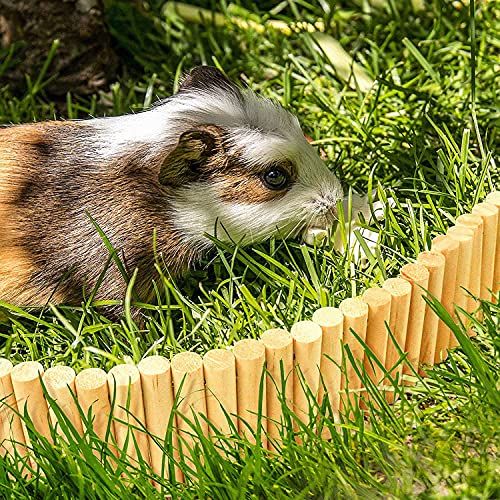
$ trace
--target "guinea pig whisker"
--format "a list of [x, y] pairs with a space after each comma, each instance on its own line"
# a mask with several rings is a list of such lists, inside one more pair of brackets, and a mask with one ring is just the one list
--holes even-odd
[[285, 244], [285, 241], [291, 236], [297, 232], [297, 233], [302, 229], [308, 226], [315, 216], [308, 214], [304, 214], [300, 220], [295, 224], [282, 236], [282, 240], [276, 248], [276, 251], [280, 250]]

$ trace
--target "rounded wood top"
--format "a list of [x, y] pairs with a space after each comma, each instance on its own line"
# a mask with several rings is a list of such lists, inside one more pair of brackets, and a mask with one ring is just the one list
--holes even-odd
[[293, 339], [291, 335], [288, 331], [284, 329], [268, 329], [262, 334], [261, 341], [266, 347], [274, 349], [280, 349], [289, 346], [293, 343]]
[[499, 211], [499, 207], [491, 203], [487, 202], [483, 202], [474, 206], [472, 210], [472, 214], [475, 215], [484, 216], [489, 217], [487, 216], [492, 216], [494, 217]]
[[304, 321], [300, 321], [294, 324], [291, 329], [291, 335], [295, 341], [302, 343], [309, 343], [314, 342], [321, 338], [322, 334], [322, 330], [320, 326], [316, 323], [312, 321], [306, 320]]
[[456, 224], [458, 225], [462, 225], [475, 228], [483, 225], [483, 222], [481, 217], [477, 215], [469, 214], [464, 214], [459, 216], [456, 220]]
[[114, 367], [108, 372], [108, 382], [116, 384], [118, 386], [127, 386], [135, 383], [140, 379], [140, 374], [138, 368], [134, 365], [125, 364], [121, 364]]
[[436, 251], [429, 251], [420, 252], [417, 258], [417, 263], [423, 265], [427, 268], [440, 268], [444, 266], [446, 261], [444, 255]]
[[495, 191], [487, 195], [486, 200], [487, 202], [492, 204], [500, 208], [500, 191]]
[[368, 305], [360, 298], [349, 298], [344, 300], [340, 303], [339, 308], [344, 315], [344, 316], [352, 318], [362, 317], [368, 314]]
[[455, 251], [457, 251], [459, 247], [459, 243], [454, 239], [448, 235], [437, 235], [432, 241], [432, 251], [444, 253]]
[[470, 240], [474, 237], [474, 231], [472, 227], [464, 226], [451, 226], [447, 231], [447, 235], [458, 242], [462, 242]]
[[202, 359], [200, 355], [196, 353], [192, 352], [184, 352], [176, 354], [171, 361], [171, 369], [178, 372], [187, 373], [197, 372], [196, 371], [202, 368]]
[[400, 272], [402, 277], [408, 280], [416, 283], [420, 283], [424, 282], [429, 279], [429, 273], [428, 269], [424, 266], [419, 264], [406, 264], [401, 268]]
[[265, 356], [265, 347], [263, 343], [257, 340], [253, 339], [244, 339], [239, 341], [234, 345], [233, 350], [234, 356], [239, 359], [252, 360], [258, 359]]
[[170, 361], [166, 358], [162, 356], [158, 355], [152, 355], [154, 356], [149, 356], [142, 359], [137, 366], [138, 369], [141, 374], [149, 376], [153, 376], [167, 372], [170, 370]]
[[38, 362], [31, 361], [27, 361], [14, 366], [11, 372], [11, 379], [20, 382], [28, 382], [33, 381], [38, 379], [41, 374], [43, 374], [43, 366]]
[[203, 366], [211, 370], [223, 371], [225, 369], [233, 367], [235, 363], [235, 357], [232, 351], [225, 349], [214, 349], [208, 351], [203, 358]]
[[382, 288], [388, 291], [392, 296], [399, 297], [405, 296], [411, 293], [412, 289], [411, 284], [407, 280], [400, 278], [389, 278], [383, 283]]
[[386, 290], [382, 288], [378, 287], [368, 288], [363, 294], [362, 299], [369, 307], [378, 307], [383, 306], [391, 302], [391, 294]]
[[76, 377], [75, 381], [77, 390], [83, 390], [85, 391], [94, 389], [99, 388], [107, 384], [107, 373], [103, 370], [99, 368], [89, 368], [80, 372]]
[[343, 316], [342, 312], [339, 308], [331, 307], [324, 307], [319, 309], [314, 312], [312, 317], [312, 321], [316, 323], [322, 327], [335, 327], [341, 325], [343, 322]]
[[11, 361], [5, 358], [0, 358], [0, 377], [3, 377], [11, 372], [13, 365]]
[[70, 367], [66, 366], [55, 366], [48, 369], [43, 376], [43, 380], [47, 387], [48, 388], [59, 389], [64, 388], [75, 380], [76, 375], [74, 370]]

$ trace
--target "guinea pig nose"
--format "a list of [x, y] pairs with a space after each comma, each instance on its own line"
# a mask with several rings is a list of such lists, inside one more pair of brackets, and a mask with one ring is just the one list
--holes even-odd
[[331, 204], [327, 205], [325, 203], [325, 206], [324, 204], [319, 212], [320, 214], [323, 218], [331, 223], [332, 222], [338, 220], [338, 212], [336, 206]]
[[323, 216], [329, 220], [336, 220], [338, 216], [336, 205], [336, 200], [330, 196], [326, 195], [321, 197], [320, 199], [316, 201], [316, 207], [317, 213]]
[[327, 215], [327, 216], [333, 220], [337, 220], [338, 218], [338, 211], [336, 205], [331, 205], [328, 210]]

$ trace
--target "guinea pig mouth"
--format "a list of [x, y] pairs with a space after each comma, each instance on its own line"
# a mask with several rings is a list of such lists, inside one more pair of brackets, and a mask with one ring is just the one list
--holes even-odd
[[301, 235], [303, 242], [309, 245], [314, 246], [314, 245], [319, 246], [326, 242], [329, 236], [335, 232], [337, 224], [337, 220], [321, 219], [313, 222], [309, 224], [301, 231]]
[[331, 204], [321, 210], [321, 214], [314, 217], [303, 229], [301, 233], [302, 239], [306, 244], [319, 246], [327, 240], [329, 235], [333, 233], [336, 227], [337, 220], [337, 212], [335, 208], [331, 208]]
[[313, 246], [315, 245], [318, 246], [322, 245], [328, 237], [328, 228], [323, 227], [309, 226], [303, 230], [302, 235], [302, 240], [307, 244]]

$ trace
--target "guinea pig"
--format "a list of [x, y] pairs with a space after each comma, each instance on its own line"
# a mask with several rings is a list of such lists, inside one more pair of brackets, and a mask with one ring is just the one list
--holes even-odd
[[[262, 241], [273, 235], [288, 237], [316, 228], [328, 228], [334, 220], [336, 203], [343, 195], [340, 182], [321, 160], [305, 138], [296, 117], [277, 104], [231, 82], [216, 68], [201, 65], [185, 76], [177, 93], [141, 113], [77, 121], [54, 121], [0, 127], [0, 299], [15, 305], [42, 305], [49, 300], [55, 303], [78, 303], [98, 282], [110, 254], [96, 226], [100, 228], [118, 254], [128, 274], [138, 269], [135, 291], [142, 301], [152, 299], [155, 255], [165, 262], [172, 275], [180, 276], [214, 246], [206, 234], [242, 245]], [[97, 298], [123, 299], [126, 283], [118, 266], [112, 262], [100, 286]]]

